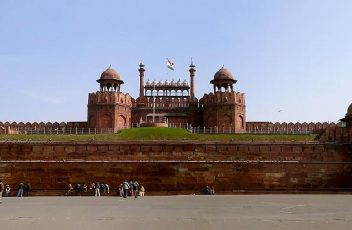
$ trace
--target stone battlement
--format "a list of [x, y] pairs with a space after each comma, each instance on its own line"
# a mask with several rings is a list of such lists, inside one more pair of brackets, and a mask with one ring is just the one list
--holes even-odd
[[247, 122], [246, 127], [246, 131], [249, 133], [272, 133], [283, 134], [287, 133], [288, 134], [301, 134], [318, 133], [329, 127], [335, 127], [338, 125], [334, 123], [322, 122], [313, 123], [313, 122], [308, 123], [306, 122], [301, 123], [299, 122], [294, 123], [292, 122], [287, 123], [285, 122], [281, 123], [277, 122], [276, 123], [270, 122]]
[[214, 92], [216, 93], [204, 94], [204, 95], [200, 102], [202, 108], [204, 104], [215, 104], [215, 105], [220, 103], [224, 104], [228, 103], [229, 104], [237, 104], [244, 105], [245, 103], [245, 95], [244, 93], [236, 92]]
[[86, 129], [87, 127], [87, 122], [45, 122], [25, 122], [27, 123], [21, 122], [0, 122], [0, 134], [24, 134], [28, 132], [26, 131], [34, 131], [44, 130], [48, 131], [48, 133], [60, 130], [60, 131], [65, 130]]
[[127, 94], [119, 92], [96, 92], [94, 93], [89, 93], [88, 101], [88, 105], [95, 104], [110, 104], [108, 103], [116, 104], [120, 104], [132, 106], [132, 100], [131, 96], [127, 93]]

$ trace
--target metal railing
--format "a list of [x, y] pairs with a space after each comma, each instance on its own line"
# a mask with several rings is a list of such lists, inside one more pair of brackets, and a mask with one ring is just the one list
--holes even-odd
[[20, 130], [19, 129], [18, 134], [27, 134], [34, 135], [32, 134], [52, 135], [60, 135], [58, 134], [64, 135], [68, 135], [72, 134], [79, 135], [100, 134], [108, 134], [117, 133], [118, 131], [128, 127], [124, 127], [124, 128], [115, 129], [109, 128], [103, 128], [97, 129], [99, 128], [65, 128], [59, 129], [61, 128], [53, 129], [44, 129], [46, 128], [40, 129], [30, 129]]
[[258, 130], [250, 131], [252, 130], [240, 131], [236, 130], [231, 127], [192, 127], [189, 129], [192, 133], [213, 134], [285, 134], [292, 135], [303, 134], [308, 135], [313, 133], [312, 131], [306, 130]]
[[[315, 132], [308, 130], [272, 130], [255, 130], [239, 131], [232, 128], [234, 127], [192, 127], [192, 125], [188, 123], [168, 123], [168, 128], [181, 128], [189, 130], [191, 133], [212, 134], [266, 134], [285, 134], [298, 135], [296, 134], [309, 135]], [[22, 129], [14, 130], [12, 134], [32, 134], [53, 135], [58, 134], [64, 135], [71, 134], [79, 135], [102, 134], [111, 134], [116, 133], [123, 129], [129, 128], [130, 127], [114, 128], [116, 129], [110, 128], [59, 128], [46, 128], [26, 129]], [[139, 128], [141, 123], [134, 123], [130, 125], [133, 128]]]

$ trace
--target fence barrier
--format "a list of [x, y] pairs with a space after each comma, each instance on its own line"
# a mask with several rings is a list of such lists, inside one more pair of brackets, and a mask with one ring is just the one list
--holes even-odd
[[[276, 129], [260, 130], [252, 130], [242, 131], [234, 130], [233, 127], [192, 127], [192, 125], [188, 123], [168, 123], [168, 128], [180, 128], [189, 130], [191, 133], [206, 134], [261, 134], [290, 134], [295, 135], [299, 134], [308, 135], [316, 132], [313, 130], [304, 129], [306, 130], [285, 129], [275, 130]], [[44, 135], [67, 134], [85, 135], [94, 134], [110, 134], [117, 133], [123, 129], [130, 128], [126, 126], [127, 127], [115, 128], [116, 129], [110, 128], [69, 128], [65, 127], [49, 128], [35, 128], [37, 129], [20, 128], [12, 131], [10, 134], [46, 134]], [[130, 125], [133, 128], [139, 128], [141, 123], [134, 123]]]

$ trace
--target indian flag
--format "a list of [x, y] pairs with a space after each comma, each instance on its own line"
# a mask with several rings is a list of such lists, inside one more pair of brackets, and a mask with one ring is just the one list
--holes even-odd
[[167, 66], [169, 69], [174, 70], [174, 64], [171, 60], [167, 59]]

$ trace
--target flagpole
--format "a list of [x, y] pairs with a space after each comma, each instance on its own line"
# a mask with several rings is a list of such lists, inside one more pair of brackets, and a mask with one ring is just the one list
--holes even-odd
[[[168, 74], [169, 70], [168, 72], [168, 66], [166, 64], [166, 77], [168, 78], [169, 77]], [[166, 62], [168, 62], [168, 58], [166, 58]]]
[[[152, 122], [155, 123], [155, 93], [153, 96], [153, 111], [152, 118]], [[152, 91], [155, 91], [155, 80], [154, 83], [154, 90]]]

